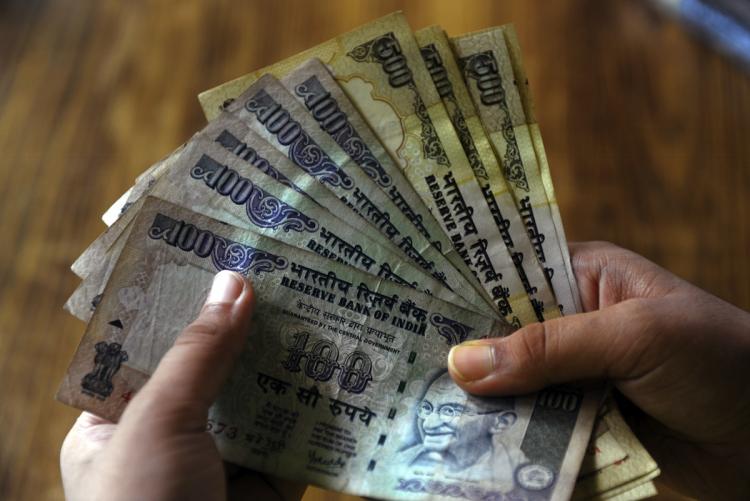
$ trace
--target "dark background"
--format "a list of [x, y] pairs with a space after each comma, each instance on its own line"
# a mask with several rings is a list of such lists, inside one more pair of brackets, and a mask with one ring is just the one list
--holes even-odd
[[67, 267], [104, 228], [98, 216], [130, 185], [137, 174], [180, 144], [205, 123], [195, 96], [200, 91], [280, 59], [393, 10], [403, 9], [414, 29], [439, 22], [451, 35], [512, 21], [516, 24], [569, 240], [605, 239], [629, 247], [706, 289], [746, 309], [750, 307], [750, 217], [750, 79], [736, 65], [691, 36], [678, 23], [657, 13], [644, 2], [585, 0], [395, 2], [177, 1], [0, 1], [0, 499], [61, 499], [58, 447], [77, 413], [52, 399], [85, 326], [61, 310], [78, 281]]

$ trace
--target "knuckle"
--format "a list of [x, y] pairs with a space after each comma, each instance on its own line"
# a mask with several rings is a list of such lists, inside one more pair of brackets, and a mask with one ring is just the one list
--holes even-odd
[[549, 331], [545, 323], [537, 323], [525, 327], [521, 332], [517, 343], [514, 344], [514, 357], [516, 362], [523, 372], [527, 372], [531, 370], [537, 372], [539, 368], [546, 366], [546, 363], [549, 358], [550, 340]]
[[[614, 377], [621, 376], [633, 377], [650, 368], [650, 363], [655, 355], [659, 356], [671, 352], [669, 347], [670, 341], [665, 333], [669, 330], [662, 328], [662, 319], [664, 315], [664, 307], [654, 300], [637, 298], [625, 301], [615, 306], [618, 310], [620, 328], [618, 330], [616, 338], [619, 354], [612, 370], [617, 374], [609, 374]], [[627, 328], [628, 324], [637, 328]]]

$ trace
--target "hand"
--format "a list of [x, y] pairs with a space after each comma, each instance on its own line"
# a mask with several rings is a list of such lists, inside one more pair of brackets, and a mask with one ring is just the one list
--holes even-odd
[[228, 465], [227, 472], [211, 436], [205, 432], [208, 410], [228, 376], [249, 332], [254, 303], [253, 288], [240, 274], [224, 271], [217, 274], [205, 304], [198, 318], [179, 335], [173, 346], [164, 356], [149, 381], [129, 403], [117, 425], [85, 412], [78, 419], [64, 441], [61, 453], [61, 469], [66, 498], [70, 500], [194, 499], [203, 500], [252, 495], [258, 499], [300, 499], [303, 487]]
[[633, 429], [660, 465], [664, 483], [688, 495], [709, 499], [748, 499], [750, 495], [750, 314], [739, 309], [682, 280], [644, 258], [608, 243], [571, 244], [572, 261], [585, 313], [527, 326], [504, 338], [469, 342], [454, 348], [449, 355], [449, 369], [456, 382], [468, 392], [483, 395], [524, 394], [549, 385], [596, 378], [608, 378], [623, 395], [644, 412]]

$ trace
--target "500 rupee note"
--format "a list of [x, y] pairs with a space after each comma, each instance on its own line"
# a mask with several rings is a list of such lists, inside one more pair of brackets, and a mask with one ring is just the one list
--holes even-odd
[[559, 233], [563, 230], [555, 224], [553, 201], [548, 198], [538, 161], [519, 95], [513, 84], [514, 75], [501, 27], [452, 38], [453, 47], [463, 71], [466, 83], [483, 124], [498, 157], [502, 161], [503, 173], [514, 194], [517, 206], [538, 259], [543, 265], [563, 314], [577, 312], [580, 303], [574, 280], [568, 274], [564, 236]]
[[493, 150], [484, 131], [453, 55], [449, 40], [439, 26], [433, 26], [418, 31], [415, 35], [425, 62], [458, 135], [497, 230], [483, 234], [491, 246], [501, 246], [500, 238], [508, 250], [509, 257], [503, 258], [513, 262], [523, 285], [540, 320], [554, 318], [560, 314], [554, 295], [538, 262], [525, 228], [516, 208], [512, 193], [508, 188]]

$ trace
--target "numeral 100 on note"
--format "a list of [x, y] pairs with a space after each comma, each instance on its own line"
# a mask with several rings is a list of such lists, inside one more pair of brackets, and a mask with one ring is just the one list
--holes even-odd
[[362, 393], [372, 379], [372, 363], [370, 358], [367, 354], [360, 351], [354, 351], [345, 356], [343, 363], [339, 363], [339, 351], [337, 346], [331, 341], [323, 339], [314, 342], [308, 352], [307, 348], [309, 333], [305, 332], [294, 333], [294, 344], [287, 349], [289, 355], [281, 365], [291, 372], [300, 372], [303, 359], [304, 359], [304, 371], [307, 376], [319, 382], [328, 382], [338, 370], [338, 383], [341, 388], [352, 393]]

